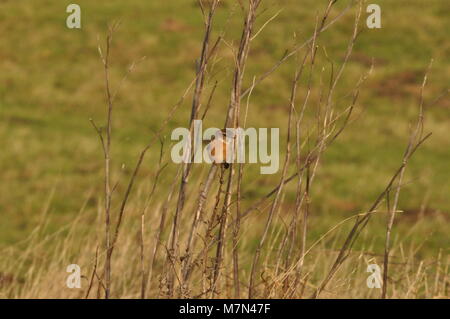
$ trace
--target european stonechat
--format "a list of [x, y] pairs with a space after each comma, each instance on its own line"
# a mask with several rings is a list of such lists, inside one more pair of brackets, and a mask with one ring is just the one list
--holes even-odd
[[232, 138], [228, 137], [225, 129], [216, 132], [207, 146], [209, 153], [211, 159], [213, 163], [218, 164], [222, 164], [226, 170], [231, 164], [227, 161], [227, 154], [231, 153], [232, 145]]

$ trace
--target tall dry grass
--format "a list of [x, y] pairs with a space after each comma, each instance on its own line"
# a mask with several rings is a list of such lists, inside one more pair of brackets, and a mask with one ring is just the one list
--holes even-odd
[[[45, 235], [45, 218], [32, 234], [16, 247], [9, 247], [2, 252], [1, 297], [14, 298], [254, 298], [440, 298], [448, 295], [448, 259], [441, 253], [433, 260], [417, 259], [417, 248], [400, 241], [392, 242], [396, 215], [400, 210], [398, 202], [408, 161], [430, 135], [424, 133], [424, 103], [422, 98], [418, 107], [418, 119], [407, 142], [402, 162], [366, 211], [359, 212], [337, 224], [315, 241], [309, 241], [312, 194], [323, 154], [352, 120], [360, 92], [372, 69], [367, 70], [346, 97], [337, 99], [335, 93], [360, 32], [362, 1], [356, 8], [354, 27], [342, 63], [336, 66], [330, 57], [331, 74], [326, 74], [316, 60], [320, 46], [320, 35], [351, 9], [347, 8], [335, 17], [329, 17], [336, 0], [330, 0], [322, 14], [317, 16], [314, 32], [308, 40], [289, 51], [259, 78], [254, 78], [250, 87], [244, 87], [245, 72], [252, 43], [273, 19], [255, 25], [261, 0], [239, 1], [242, 17], [242, 33], [235, 46], [219, 36], [215, 40], [212, 35], [216, 10], [220, 10], [219, 1], [199, 1], [204, 20], [204, 36], [195, 75], [180, 99], [171, 109], [167, 118], [138, 156], [123, 193], [118, 191], [112, 176], [111, 157], [115, 99], [121, 84], [115, 89], [109, 78], [111, 46], [117, 25], [111, 27], [104, 45], [98, 47], [104, 70], [106, 98], [106, 124], [103, 128], [91, 121], [99, 137], [104, 156], [104, 193], [95, 218], [83, 208], [71, 224], [52, 235]], [[207, 167], [187, 163], [179, 165], [176, 175], [164, 170], [171, 162], [163, 136], [172, 117], [188, 97], [192, 98], [190, 118], [185, 122], [192, 136], [194, 120], [206, 118], [213, 104], [217, 83], [207, 87], [209, 72], [220, 46], [228, 46], [233, 53], [234, 67], [232, 71], [229, 107], [224, 108], [224, 128], [246, 127], [252, 91], [283, 64], [292, 64], [291, 94], [286, 103], [286, 139], [280, 171], [272, 191], [245, 208], [242, 202], [243, 177], [246, 173], [246, 164], [234, 164], [227, 170], [215, 165]], [[385, 254], [373, 255], [373, 245], [366, 227], [374, 215], [386, 216]], [[64, 285], [67, 277], [66, 266], [71, 263], [80, 265], [83, 276], [82, 289], [69, 289]], [[369, 289], [366, 284], [368, 264], [383, 265], [382, 289]], [[154, 164], [151, 180], [141, 179], [140, 170], [149, 150], [160, 153], [160, 160]], [[285, 205], [288, 185], [294, 185], [296, 205]], [[161, 179], [172, 179], [172, 186], [166, 189], [158, 185]], [[90, 230], [79, 230], [79, 223], [92, 223]], [[360, 251], [353, 248], [358, 239], [366, 243]], [[305, 85], [305, 94], [299, 94], [298, 85]], [[311, 100], [312, 91], [317, 92], [318, 99]], [[123, 79], [134, 69], [134, 62]], [[422, 92], [426, 85], [425, 75]]]

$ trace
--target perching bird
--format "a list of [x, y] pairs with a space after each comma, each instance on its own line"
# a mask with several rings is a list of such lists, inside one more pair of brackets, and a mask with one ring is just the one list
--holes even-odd
[[211, 159], [213, 163], [218, 164], [222, 164], [226, 170], [230, 165], [227, 161], [227, 155], [231, 150], [232, 145], [231, 144], [232, 140], [228, 137], [225, 129], [224, 129], [216, 132], [216, 133], [213, 137], [210, 142], [207, 146], [209, 153]]

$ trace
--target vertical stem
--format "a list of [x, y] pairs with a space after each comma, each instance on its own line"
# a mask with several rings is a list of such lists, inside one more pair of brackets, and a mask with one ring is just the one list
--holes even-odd
[[[240, 104], [242, 92], [242, 82], [253, 30], [254, 24], [256, 17], [256, 12], [261, 0], [249, 0], [249, 7], [245, 19], [238, 51], [236, 57], [236, 62], [233, 80], [233, 86], [230, 104], [228, 110], [224, 129], [231, 123], [235, 129], [237, 127], [238, 115], [240, 111]], [[216, 284], [220, 275], [220, 271], [225, 240], [225, 234], [231, 202], [233, 179], [235, 173], [235, 169], [233, 163], [231, 163], [228, 178], [226, 191], [223, 205], [220, 229], [218, 237], [218, 241], [216, 253], [216, 259], [214, 267], [212, 290], [214, 296]], [[233, 157], [233, 162], [236, 148], [236, 138], [233, 136]]]
[[[196, 82], [192, 105], [191, 115], [189, 124], [190, 128], [191, 145], [190, 160], [188, 163], [182, 163], [182, 174], [178, 197], [172, 230], [172, 235], [169, 250], [168, 258], [170, 258], [174, 267], [173, 272], [170, 273], [168, 280], [168, 287], [169, 297], [173, 297], [174, 282], [175, 272], [179, 272], [177, 259], [179, 246], [178, 239], [179, 225], [182, 211], [184, 206], [185, 194], [191, 167], [192, 160], [195, 155], [193, 131], [194, 131], [194, 120], [198, 117], [198, 113], [200, 106], [200, 101], [204, 85], [204, 78], [209, 56], [208, 53], [213, 17], [219, 0], [214, 0], [212, 4], [208, 15], [205, 19], [205, 33], [203, 41], [201, 56], [198, 64]], [[184, 288], [180, 287], [180, 294]], [[183, 276], [177, 276], [181, 278]]]
[[105, 234], [106, 256], [104, 268], [105, 293], [105, 297], [107, 300], [110, 296], [111, 272], [111, 256], [110, 252], [111, 248], [110, 223], [111, 196], [110, 159], [111, 135], [112, 131], [112, 116], [113, 104], [109, 80], [109, 65], [110, 47], [114, 26], [109, 31], [106, 43], [106, 54], [103, 60], [106, 92], [107, 98], [107, 105], [108, 111], [106, 129], [106, 142], [104, 146], [105, 158]]

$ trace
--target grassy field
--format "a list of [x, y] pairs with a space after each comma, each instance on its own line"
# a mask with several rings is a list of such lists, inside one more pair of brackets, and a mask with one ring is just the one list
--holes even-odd
[[[114, 219], [139, 154], [195, 77], [195, 62], [200, 54], [204, 30], [201, 13], [196, 0], [163, 1], [131, 0], [76, 1], [82, 8], [82, 29], [66, 28], [66, 6], [73, 1], [0, 1], [0, 140], [3, 145], [0, 155], [0, 247], [8, 257], [0, 260], [0, 297], [80, 297], [84, 293], [56, 287], [44, 291], [42, 283], [59, 277], [64, 288], [65, 265], [76, 263], [86, 265], [82, 274], [89, 278], [96, 245], [102, 249], [104, 163], [99, 139], [90, 122], [105, 126], [106, 108], [103, 67], [98, 52], [98, 42], [104, 43], [108, 25], [117, 20], [121, 22], [112, 42], [110, 75], [113, 88], [117, 87], [131, 62], [139, 61], [123, 85], [115, 102], [111, 153], [112, 179], [117, 185], [112, 204]], [[425, 92], [425, 131], [433, 134], [408, 163], [400, 196], [399, 213], [395, 221], [392, 238], [396, 259], [411, 262], [413, 275], [397, 275], [396, 281], [406, 277], [412, 288], [405, 293], [400, 283], [389, 292], [394, 297], [433, 297], [447, 294], [448, 276], [444, 274], [444, 290], [422, 286], [428, 266], [448, 265], [450, 202], [450, 140], [449, 136], [450, 102], [447, 95], [450, 71], [449, 4], [440, 0], [377, 0], [382, 9], [382, 29], [367, 29], [365, 6], [361, 17], [361, 32], [335, 92], [336, 109], [341, 111], [348, 106], [348, 97], [359, 78], [373, 66], [373, 71], [362, 87], [356, 107], [348, 125], [336, 141], [323, 153], [311, 193], [308, 246], [341, 221], [366, 210], [383, 190], [401, 163], [412, 125], [417, 117], [423, 78], [432, 58]], [[327, 1], [305, 0], [262, 1], [256, 24], [256, 31], [275, 14], [279, 13], [252, 42], [245, 71], [244, 88], [251, 86], [252, 80], [271, 68], [287, 51], [309, 38], [314, 31], [316, 16], [324, 11]], [[217, 90], [203, 126], [221, 127], [228, 107], [233, 74], [233, 50], [239, 45], [243, 14], [234, 1], [222, 1], [215, 17], [212, 38], [223, 37], [206, 79], [204, 102], [217, 80]], [[126, 274], [114, 284], [114, 297], [139, 297], [139, 286], [133, 276], [139, 276], [139, 268], [128, 270], [126, 260], [139, 264], [140, 215], [156, 176], [160, 148], [156, 142], [145, 158], [127, 209], [114, 268]], [[295, 62], [294, 57], [283, 63], [272, 75], [255, 87], [249, 101], [248, 127], [281, 127], [281, 159], [285, 154], [289, 100]], [[366, 273], [363, 265], [372, 258], [382, 265], [387, 214], [375, 214], [353, 248], [355, 262], [344, 264], [345, 279], [334, 281], [327, 297], [377, 297], [378, 291], [365, 288]], [[343, 63], [347, 46], [351, 38], [356, 6], [352, 6], [334, 25], [320, 35], [311, 99], [311, 105], [319, 103], [321, 68], [326, 82], [331, 71], [331, 61], [336, 69]], [[170, 133], [174, 127], [188, 127], [192, 100], [191, 90], [162, 133], [165, 139], [163, 161], [168, 163], [149, 207], [146, 234], [148, 247], [153, 246], [161, 208], [172, 186], [180, 181], [176, 176], [179, 166], [170, 162]], [[326, 272], [352, 223], [342, 225], [311, 254], [308, 290], [314, 288]], [[246, 209], [276, 186], [282, 174], [259, 175], [259, 164], [247, 165], [242, 184], [242, 208]], [[242, 226], [242, 281], [249, 276], [252, 258], [266, 219], [264, 210], [249, 217]], [[296, 196], [295, 183], [286, 187], [272, 233], [282, 235]], [[187, 207], [195, 207], [198, 190], [209, 169], [208, 164], [195, 164], [189, 183]], [[298, 90], [298, 104], [306, 94], [307, 76], [301, 78]], [[329, 14], [335, 18], [347, 5], [348, 1], [338, 1]], [[176, 192], [169, 204], [169, 221], [175, 208]], [[149, 293], [153, 298], [161, 293], [155, 283]], [[430, 269], [428, 275], [435, 281], [440, 270]], [[157, 262], [155, 274], [165, 267]], [[315, 112], [306, 113], [312, 124]], [[163, 235], [168, 242], [169, 225]]]

